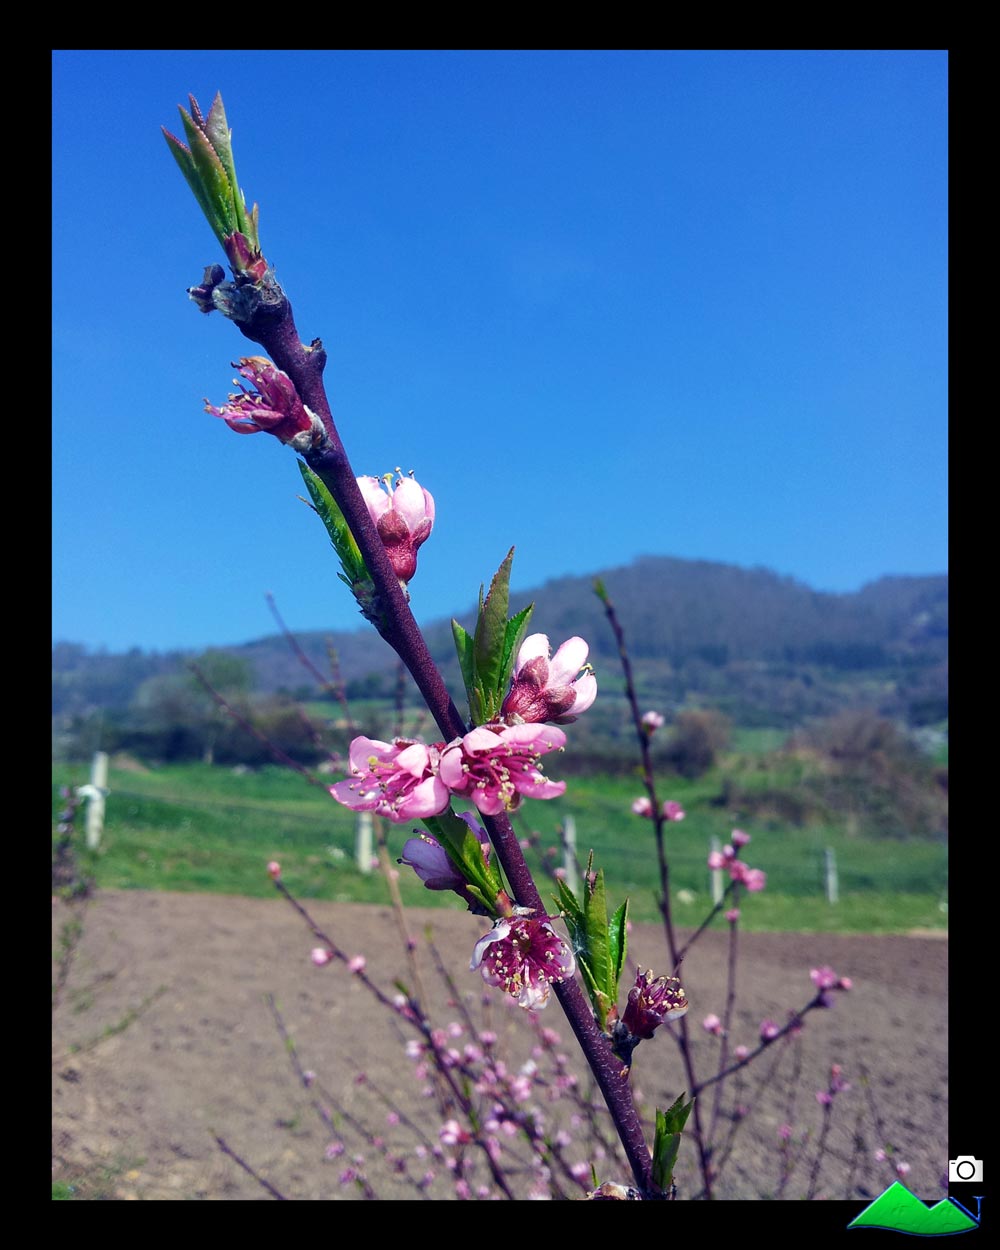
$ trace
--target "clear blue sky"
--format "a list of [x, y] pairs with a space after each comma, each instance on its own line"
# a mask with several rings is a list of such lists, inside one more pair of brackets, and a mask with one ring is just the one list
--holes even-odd
[[412, 469], [437, 500], [437, 523], [410, 589], [417, 618], [428, 621], [467, 607], [513, 543], [515, 589], [661, 554], [768, 567], [822, 590], [850, 591], [882, 575], [946, 572], [947, 54], [936, 51], [213, 52], [67, 51], [54, 53], [54, 637], [100, 647], [162, 649], [242, 642], [274, 631], [263, 593], [272, 590], [291, 627], [305, 630], [362, 626], [319, 521], [302, 505], [294, 454], [268, 436], [239, 437], [201, 409], [230, 391], [233, 359], [256, 349], [219, 315], [202, 316], [184, 294], [209, 263], [225, 260], [159, 133], [192, 91], [205, 109], [222, 90], [244, 193], [260, 204], [262, 248], [292, 301], [301, 337], [324, 339], [331, 406], [358, 474]]

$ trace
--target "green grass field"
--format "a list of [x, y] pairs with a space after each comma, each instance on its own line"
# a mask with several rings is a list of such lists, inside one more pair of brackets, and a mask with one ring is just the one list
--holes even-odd
[[[143, 772], [111, 769], [103, 841], [97, 856], [81, 854], [98, 887], [211, 892], [267, 897], [274, 893], [265, 864], [279, 859], [287, 885], [301, 898], [385, 902], [388, 888], [379, 873], [362, 874], [354, 861], [354, 814], [292, 772], [273, 766], [241, 776], [224, 767], [173, 765]], [[741, 824], [753, 839], [740, 858], [768, 873], [767, 889], [741, 899], [743, 924], [753, 930], [893, 933], [918, 928], [947, 928], [947, 847], [939, 842], [865, 839], [831, 827], [784, 828]], [[531, 867], [540, 867], [544, 848], [558, 846], [557, 826], [570, 813], [575, 820], [579, 858], [594, 850], [596, 866], [605, 868], [612, 905], [629, 896], [633, 920], [656, 920], [657, 870], [651, 823], [632, 814], [629, 803], [642, 792], [639, 782], [590, 776], [571, 779], [564, 798], [547, 802], [526, 802], [514, 823], [523, 838], [537, 832], [542, 850], [528, 852]], [[681, 801], [687, 819], [666, 826], [675, 919], [682, 925], [698, 925], [710, 906], [708, 856], [711, 838], [728, 841], [734, 817], [711, 803], [719, 784], [711, 774], [696, 781], [671, 780], [662, 784], [660, 797]], [[453, 895], [426, 891], [408, 868], [399, 877], [404, 902], [413, 905], [462, 907]], [[87, 782], [86, 766], [56, 765], [53, 771], [53, 824], [62, 805], [57, 787]], [[839, 873], [839, 902], [831, 906], [824, 897], [824, 851], [833, 849]], [[389, 854], [395, 860], [411, 831], [409, 826], [386, 826]], [[77, 845], [83, 845], [81, 809]]]

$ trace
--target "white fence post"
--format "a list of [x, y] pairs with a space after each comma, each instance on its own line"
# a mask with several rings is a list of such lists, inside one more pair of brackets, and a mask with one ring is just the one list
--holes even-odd
[[359, 870], [364, 874], [369, 874], [372, 870], [373, 846], [373, 819], [370, 811], [361, 811], [357, 813], [356, 830], [356, 860]]
[[830, 905], [838, 903], [839, 893], [839, 885], [835, 853], [832, 848], [827, 848], [824, 855], [825, 863], [825, 885], [827, 901]]
[[[710, 886], [713, 905], [718, 905], [722, 900], [724, 893], [723, 874], [721, 869], [711, 869], [710, 874]], [[720, 840], [714, 836], [710, 840], [710, 849], [713, 853], [721, 851]]]
[[78, 794], [88, 799], [85, 824], [86, 844], [89, 850], [96, 850], [100, 844], [104, 821], [106, 797], [109, 792], [107, 788], [108, 772], [108, 755], [102, 751], [98, 751], [93, 755], [90, 784], [78, 789]]
[[563, 844], [564, 848], [563, 865], [565, 873], [565, 882], [569, 889], [575, 894], [579, 886], [576, 864], [576, 832], [575, 819], [571, 814], [567, 814], [563, 821]]

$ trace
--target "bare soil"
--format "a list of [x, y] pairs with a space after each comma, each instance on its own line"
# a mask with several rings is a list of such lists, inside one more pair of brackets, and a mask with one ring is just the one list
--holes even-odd
[[[419, 1197], [350, 1126], [351, 1114], [404, 1152], [413, 1132], [387, 1123], [387, 1106], [409, 1116], [436, 1142], [440, 1125], [434, 1103], [423, 1095], [404, 1048], [409, 1032], [338, 962], [318, 970], [308, 959], [314, 938], [286, 902], [206, 895], [102, 891], [82, 906], [52, 900], [56, 960], [70, 921], [82, 914], [82, 929], [53, 1018], [53, 1177], [71, 1184], [80, 1198], [271, 1200], [271, 1195], [218, 1146], [217, 1137], [290, 1199], [351, 1199], [361, 1194], [339, 1180], [352, 1154], [360, 1151], [375, 1196], [395, 1200]], [[830, 1011], [812, 1011], [798, 1040], [767, 1051], [737, 1084], [728, 1081], [720, 1110], [721, 1140], [732, 1129], [731, 1151], [721, 1167], [719, 1197], [817, 1197], [874, 1198], [894, 1177], [873, 1155], [881, 1147], [911, 1166], [906, 1183], [921, 1197], [939, 1196], [947, 1161], [947, 941], [940, 938], [741, 934], [738, 1005], [731, 1043], [755, 1045], [762, 1018], [782, 1022], [813, 995], [808, 969], [827, 963], [855, 983]], [[523, 1011], [483, 985], [467, 964], [485, 922], [464, 912], [407, 912], [431, 1017], [443, 1027], [458, 1017], [423, 942], [425, 925], [475, 1016], [499, 1032], [513, 1064], [526, 1056], [535, 1036]], [[396, 919], [388, 907], [315, 902], [310, 912], [346, 952], [366, 955], [368, 973], [388, 994], [406, 971]], [[683, 964], [698, 1075], [708, 1075], [720, 1043], [699, 1027], [704, 1015], [724, 1012], [727, 969], [727, 934], [713, 931], [703, 936]], [[677, 1046], [662, 1030], [634, 1056], [633, 1078], [647, 1108], [669, 1104], [686, 1086]], [[629, 952], [641, 966], [666, 971], [662, 933], [652, 926], [635, 926]], [[836, 1098], [825, 1137], [817, 1095], [835, 1061], [852, 1087]], [[347, 1156], [326, 1157], [331, 1138], [310, 1104], [316, 1096], [338, 1113]], [[302, 1065], [318, 1077], [308, 1090], [297, 1076], [266, 1000], [273, 993]], [[540, 1021], [559, 1032], [572, 1065], [583, 1073], [567, 1023], [554, 999]], [[699, 1190], [691, 1145], [685, 1140], [678, 1163], [679, 1198]], [[781, 1189], [780, 1125], [793, 1126], [792, 1177]], [[424, 1197], [454, 1196], [443, 1167]], [[600, 1179], [628, 1180], [625, 1170], [609, 1159], [599, 1161]], [[579, 1135], [567, 1157], [588, 1157]], [[706, 1089], [699, 1107], [710, 1116], [714, 1096]]]

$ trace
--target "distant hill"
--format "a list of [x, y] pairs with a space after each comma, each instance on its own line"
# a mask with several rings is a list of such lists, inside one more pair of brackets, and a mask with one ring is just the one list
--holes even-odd
[[[622, 688], [616, 646], [602, 606], [592, 590], [595, 576], [604, 582], [622, 621], [644, 701], [666, 710], [696, 703], [719, 708], [737, 724], [789, 726], [851, 706], [866, 706], [914, 725], [932, 723], [947, 716], [948, 576], [884, 577], [851, 594], [825, 593], [763, 568], [747, 569], [721, 563], [651, 556], [589, 576], [553, 579], [529, 593], [512, 596], [512, 609], [535, 601], [531, 632], [547, 632], [555, 646], [574, 633], [588, 639], [604, 699], [613, 702]], [[145, 680], [181, 670], [192, 653], [91, 653], [77, 644], [62, 641], [53, 647], [53, 713], [63, 718], [128, 706]], [[389, 693], [396, 666], [395, 656], [369, 627], [349, 632], [296, 634], [299, 643], [321, 671], [328, 672], [327, 643], [334, 647], [350, 694]], [[304, 693], [315, 686], [280, 634], [221, 649], [250, 662], [257, 691]], [[432, 654], [441, 666], [461, 706], [461, 692], [448, 617], [424, 629]], [[472, 604], [455, 613], [467, 627], [475, 618]]]

